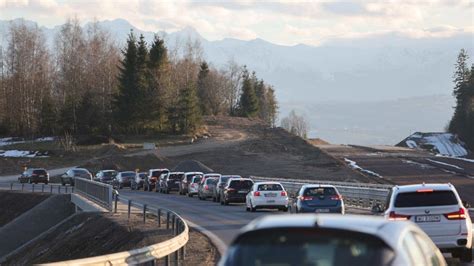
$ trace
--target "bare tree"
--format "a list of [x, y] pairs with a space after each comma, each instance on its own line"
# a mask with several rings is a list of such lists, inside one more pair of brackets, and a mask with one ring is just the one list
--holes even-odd
[[301, 115], [297, 115], [295, 111], [296, 110], [292, 110], [287, 117], [283, 118], [281, 122], [281, 127], [293, 134], [301, 137], [305, 139], [307, 138], [307, 136], [309, 129], [309, 124], [305, 117]]
[[243, 68], [239, 65], [232, 59], [227, 62], [227, 64], [222, 72], [227, 78], [224, 88], [226, 96], [226, 99], [229, 110], [229, 115], [234, 115], [237, 113], [238, 101], [241, 91], [242, 74]]

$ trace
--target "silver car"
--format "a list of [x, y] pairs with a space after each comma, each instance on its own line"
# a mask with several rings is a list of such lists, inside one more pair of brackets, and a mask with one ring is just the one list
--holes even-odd
[[261, 217], [247, 225], [235, 239], [218, 265], [232, 266], [243, 265], [319, 265], [342, 266], [349, 265], [380, 266], [416, 266], [423, 265], [432, 266], [436, 265], [445, 266], [446, 262], [440, 251], [423, 231], [412, 222], [391, 222], [379, 217], [348, 215], [343, 216], [335, 214], [303, 214], [299, 215], [270, 215]]
[[208, 198], [209, 198], [213, 197], [214, 189], [217, 183], [218, 180], [219, 179], [210, 177], [205, 180], [203, 184], [202, 182], [199, 186], [198, 194], [198, 198], [201, 200], [205, 200]]

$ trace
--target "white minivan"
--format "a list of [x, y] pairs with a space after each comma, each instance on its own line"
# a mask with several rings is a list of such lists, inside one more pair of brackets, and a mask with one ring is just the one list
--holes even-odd
[[410, 220], [419, 226], [443, 252], [450, 252], [452, 256], [458, 258], [464, 262], [472, 262], [472, 222], [469, 215], [468, 210], [463, 204], [455, 188], [452, 184], [418, 184], [416, 185], [396, 186], [392, 188], [387, 204], [387, 208], [384, 214], [386, 219], [395, 221], [406, 220]]

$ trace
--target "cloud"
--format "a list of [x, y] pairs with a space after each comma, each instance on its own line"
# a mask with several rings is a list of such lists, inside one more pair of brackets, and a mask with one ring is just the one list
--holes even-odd
[[214, 40], [228, 37], [244, 39], [260, 38], [282, 44], [290, 44], [303, 43], [317, 45], [331, 38], [352, 38], [385, 32], [399, 32], [415, 38], [422, 36], [447, 36], [461, 32], [468, 32], [472, 25], [473, 2], [469, 0], [423, 0], [346, 1], [252, 0], [229, 0], [225, 1], [205, 0], [193, 1], [181, 0], [177, 1], [131, 0], [98, 0], [76, 1], [50, 0], [0, 0], [0, 19], [11, 19], [19, 17], [37, 21], [40, 25], [53, 26], [61, 24], [68, 18], [77, 17], [84, 22], [94, 20], [112, 20], [118, 18], [125, 19], [138, 28], [149, 31], [175, 31], [191, 25], [207, 39]]

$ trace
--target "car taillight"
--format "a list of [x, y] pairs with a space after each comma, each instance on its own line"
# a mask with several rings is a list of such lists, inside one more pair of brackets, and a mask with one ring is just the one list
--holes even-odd
[[313, 200], [313, 197], [309, 196], [301, 196], [300, 199], [302, 201], [309, 201]]
[[459, 211], [446, 214], [443, 215], [449, 220], [465, 220], [466, 218], [466, 212], [464, 208], [460, 208]]
[[231, 188], [227, 188], [226, 191], [228, 192], [232, 192], [232, 193], [236, 191], [235, 189]]
[[281, 196], [287, 196], [287, 192], [286, 191], [282, 191], [281, 194]]
[[255, 191], [254, 194], [254, 196], [258, 196], [256, 197], [260, 196], [260, 192], [259, 191]]
[[398, 214], [393, 211], [389, 213], [389, 220], [396, 221], [400, 221], [409, 220], [411, 216], [400, 214]]
[[342, 200], [342, 196], [340, 195], [333, 195], [332, 197], [331, 195], [331, 200]]
[[206, 190], [210, 190], [209, 189], [208, 185], [205, 185], [204, 189]]

